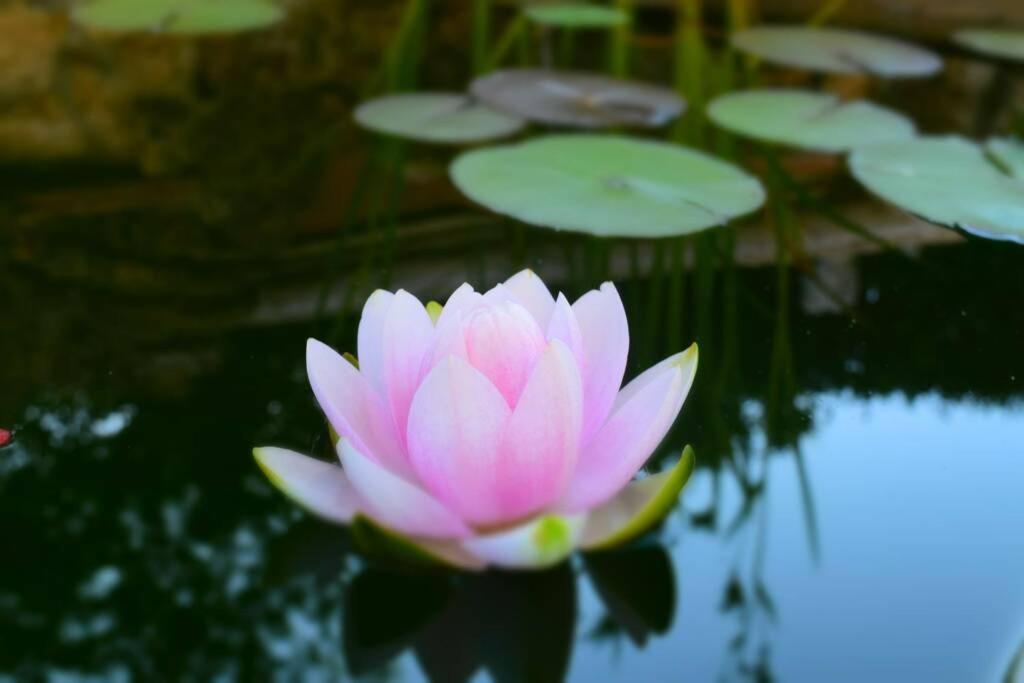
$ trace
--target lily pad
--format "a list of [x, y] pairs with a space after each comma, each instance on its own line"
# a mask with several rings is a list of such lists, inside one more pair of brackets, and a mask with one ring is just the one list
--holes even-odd
[[538, 226], [602, 236], [639, 237], [663, 237], [687, 234], [725, 223], [762, 206], [765, 194], [759, 180], [735, 166], [703, 153], [673, 144], [608, 135], [567, 134], [541, 137], [517, 144], [470, 151], [459, 156], [449, 169], [453, 181], [466, 196], [492, 210]]
[[779, 25], [754, 27], [734, 33], [731, 43], [738, 49], [777, 64], [822, 72], [852, 74], [868, 74], [886, 77], [921, 77], [933, 74], [942, 69], [942, 60], [938, 55], [912, 44], [863, 32], [843, 29]]
[[376, 132], [425, 142], [454, 144], [474, 142], [502, 137], [513, 134], [523, 127], [524, 122], [480, 104], [465, 95], [454, 93], [404, 93], [384, 96], [365, 102], [358, 106], [354, 113], [355, 120], [362, 126]]
[[472, 95], [496, 109], [528, 120], [554, 125], [593, 128], [623, 125], [653, 127], [664, 125], [681, 114], [686, 102], [673, 90], [657, 85], [618, 79], [592, 73], [539, 69], [510, 69], [495, 72], [475, 80], [471, 86]]
[[112, 31], [146, 31], [188, 35], [229, 33], [263, 28], [278, 22], [285, 14], [279, 5], [269, 0], [92, 0], [76, 7], [73, 15], [76, 21], [91, 28]]
[[964, 29], [953, 34], [953, 41], [969, 49], [979, 53], [998, 58], [1016, 61], [1024, 61], [1024, 30], [1002, 29]]
[[910, 119], [901, 114], [866, 101], [845, 102], [833, 95], [797, 90], [775, 90], [764, 89], [732, 93], [716, 98], [709, 106], [708, 115], [716, 124], [733, 132], [761, 140], [824, 152], [844, 152], [858, 146], [905, 139], [915, 136], [915, 126]]
[[1007, 173], [1020, 180], [1024, 181], [1024, 141], [1013, 138], [992, 138], [985, 143], [986, 150]]
[[541, 25], [575, 29], [590, 28], [608, 28], [622, 25], [629, 22], [629, 14], [617, 8], [586, 4], [562, 4], [544, 5], [527, 7], [524, 12], [529, 19]]
[[990, 238], [1024, 243], [1024, 179], [1006, 174], [987, 157], [982, 147], [958, 136], [927, 137], [861, 148], [854, 151], [849, 160], [852, 173], [867, 189], [884, 199], [927, 220]]

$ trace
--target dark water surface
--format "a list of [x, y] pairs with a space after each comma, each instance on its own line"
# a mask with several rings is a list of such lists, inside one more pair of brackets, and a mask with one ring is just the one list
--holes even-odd
[[[488, 680], [587, 681], [1001, 681], [1024, 639], [1024, 372], [1020, 359], [1024, 327], [1024, 253], [1003, 245], [973, 241], [925, 249], [913, 263], [896, 254], [865, 256], [845, 265], [856, 274], [852, 310], [824, 312], [808, 303], [807, 284], [795, 278], [781, 297], [775, 268], [736, 269], [688, 278], [681, 335], [701, 342], [702, 366], [682, 419], [659, 453], [671, 456], [687, 441], [697, 447], [699, 468], [662, 532], [618, 553], [590, 556], [541, 574], [475, 576], [404, 574], [360, 560], [344, 531], [305, 517], [268, 485], [250, 459], [252, 445], [273, 443], [325, 454], [325, 433], [303, 373], [303, 340], [314, 333], [350, 348], [356, 318], [269, 324], [218, 324], [219, 308], [151, 298], [121, 290], [73, 285], [19, 263], [2, 270], [4, 380], [0, 416], [17, 434], [0, 453], [0, 673], [12, 680], [348, 680]], [[652, 294], [667, 284], [646, 279], [620, 282], [634, 329], [630, 371], [667, 352], [664, 318], [650, 315]], [[597, 283], [578, 278], [554, 284], [574, 295]], [[445, 295], [428, 288], [415, 292], [425, 299]]]

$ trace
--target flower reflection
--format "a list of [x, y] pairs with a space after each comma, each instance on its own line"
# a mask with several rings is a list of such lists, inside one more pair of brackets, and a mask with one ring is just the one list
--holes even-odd
[[606, 611], [604, 633], [625, 633], [640, 648], [654, 635], [667, 633], [672, 624], [676, 605], [674, 573], [670, 556], [660, 545], [650, 545], [588, 555], [579, 574], [570, 563], [546, 571], [521, 574], [498, 572], [457, 575], [401, 574], [377, 568], [363, 569], [348, 586], [344, 608], [343, 644], [347, 665], [355, 676], [384, 668], [403, 653], [411, 650], [428, 681], [454, 683], [470, 680], [478, 671], [485, 671], [498, 683], [517, 681], [562, 681], [567, 673], [576, 636], [578, 604], [577, 580], [583, 576], [591, 581]]

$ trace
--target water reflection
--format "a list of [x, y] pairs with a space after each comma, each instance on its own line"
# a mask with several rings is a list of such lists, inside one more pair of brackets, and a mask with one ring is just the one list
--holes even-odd
[[[249, 460], [249, 445], [266, 440], [324, 454], [327, 444], [299, 364], [308, 324], [223, 328], [195, 338], [172, 325], [109, 338], [97, 332], [118, 316], [97, 315], [89, 328], [77, 311], [54, 308], [55, 325], [46, 329], [35, 319], [0, 340], [3, 353], [26, 360], [5, 377], [0, 423], [17, 427], [17, 439], [0, 452], [0, 534], [13, 549], [0, 568], [0, 672], [21, 679], [72, 676], [334, 680], [347, 672], [396, 680], [623, 680], [907, 680], [954, 681], [1004, 677], [1024, 632], [1024, 554], [1015, 539], [1024, 517], [1018, 490], [1024, 466], [1013, 447], [1023, 437], [1021, 371], [1015, 348], [1023, 288], [1013, 259], [982, 244], [926, 251], [923, 269], [909, 274], [902, 257], [878, 256], [857, 260], [861, 290], [855, 315], [802, 309], [799, 279], [788, 286], [788, 338], [777, 333], [777, 270], [697, 266], [684, 280], [685, 296], [671, 299], [671, 273], [623, 282], [626, 305], [638, 290], [635, 368], [669, 342], [644, 332], [669, 304], [684, 311], [680, 329], [711, 349], [681, 424], [665, 443], [666, 455], [693, 441], [700, 464], [679, 511], [659, 534], [620, 554], [585, 557], [550, 573], [520, 576], [398, 576], [353, 554], [347, 533], [305, 518], [265, 484]], [[0, 285], [20, 311], [53, 302], [47, 285], [5, 274]], [[149, 348], [173, 349], [188, 366], [154, 363]], [[146, 320], [119, 316], [138, 328]]]

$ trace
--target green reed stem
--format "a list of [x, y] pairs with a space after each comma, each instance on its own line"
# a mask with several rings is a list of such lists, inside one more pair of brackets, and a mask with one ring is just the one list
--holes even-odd
[[609, 55], [609, 71], [613, 76], [624, 77], [629, 73], [630, 65], [630, 46], [632, 39], [633, 0], [615, 0], [615, 7], [629, 16], [629, 20], [625, 24], [612, 28]]
[[488, 64], [488, 49], [490, 41], [491, 0], [472, 0], [472, 47], [471, 51], [472, 61], [472, 74], [479, 75], [486, 72]]
[[525, 42], [526, 47], [521, 49], [528, 50], [527, 20], [523, 14], [519, 14], [507, 25], [490, 54], [485, 60], [481, 73], [485, 73], [499, 67], [507, 56], [512, 47], [518, 44], [522, 46]]
[[670, 350], [682, 348], [682, 331], [685, 318], [686, 252], [689, 238], [683, 237], [673, 238], [669, 247], [670, 257], [668, 292], [668, 303], [667, 339]]
[[688, 105], [687, 113], [678, 120], [673, 132], [673, 138], [677, 141], [699, 146], [703, 143], [705, 124], [705, 87], [704, 76], [706, 50], [702, 33], [702, 0], [676, 0], [676, 29], [674, 59], [675, 88], [686, 98]]
[[572, 28], [564, 28], [561, 32], [559, 43], [559, 52], [557, 62], [559, 66], [567, 69], [571, 67], [574, 58], [576, 33]]
[[665, 329], [659, 329], [659, 323], [663, 321], [664, 310], [662, 304], [664, 287], [665, 253], [664, 245], [660, 241], [654, 243], [654, 252], [651, 270], [648, 281], [648, 292], [645, 313], [646, 323], [645, 328], [646, 344], [644, 366], [649, 365], [658, 353], [657, 342], [664, 339]]

